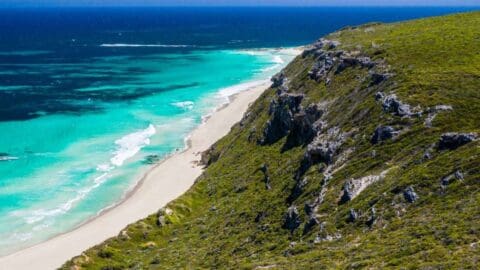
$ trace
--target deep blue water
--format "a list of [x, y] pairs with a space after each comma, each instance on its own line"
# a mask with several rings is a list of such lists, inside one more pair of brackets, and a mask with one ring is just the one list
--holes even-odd
[[[199, 46], [211, 46], [215, 48], [251, 48], [301, 45], [310, 42], [318, 37], [348, 25], [356, 25], [373, 21], [390, 22], [471, 10], [475, 8], [435, 7], [413, 8], [347, 8], [343, 7], [317, 8], [191, 8], [153, 8], [61, 8], [29, 9], [0, 9], [0, 48], [8, 50], [12, 49], [54, 49], [63, 52], [58, 56], [81, 61], [84, 54], [103, 54], [103, 51], [77, 47], [96, 45], [100, 41], [106, 43], [139, 43], [192, 44]], [[70, 48], [77, 48], [74, 52]]]
[[290, 49], [276, 49], [307, 44], [325, 34], [343, 27], [375, 21], [388, 22], [469, 10], [468, 8], [95, 8], [46, 8], [42, 9], [0, 9], [0, 255], [33, 244], [71, 229], [120, 199], [136, 182], [152, 163], [184, 146], [184, 137], [201, 122], [202, 117], [226, 100], [225, 94], [246, 89], [250, 86], [263, 82], [289, 62], [294, 57]]

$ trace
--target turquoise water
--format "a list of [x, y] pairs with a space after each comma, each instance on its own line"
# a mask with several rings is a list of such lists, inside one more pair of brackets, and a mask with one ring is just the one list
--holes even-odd
[[[118, 102], [109, 102], [95, 99], [93, 94], [84, 100], [80, 99], [70, 100], [77, 104], [92, 104], [101, 109], [88, 112], [46, 114], [27, 121], [14, 121], [0, 122], [0, 149], [7, 154], [0, 163], [0, 253], [4, 254], [16, 249], [30, 245], [71, 229], [96, 215], [103, 209], [117, 202], [133, 187], [154, 161], [160, 160], [167, 155], [185, 147], [184, 138], [201, 122], [203, 117], [228, 100], [227, 96], [256, 84], [262, 83], [293, 58], [291, 50], [229, 50], [191, 51], [187, 54], [174, 54], [144, 55], [140, 57], [123, 56], [99, 57], [90, 63], [82, 63], [82, 72], [64, 73], [58, 71], [78, 68], [71, 64], [45, 64], [37, 67], [38, 71], [56, 73], [63, 82], [70, 77], [101, 77], [105, 71], [111, 70], [119, 74], [128, 74], [128, 81], [124, 83], [100, 82], [75, 90], [81, 92], [88, 91], [97, 93], [108, 92], [135, 93], [139, 91], [150, 91], [148, 95]], [[11, 87], [0, 87], [0, 91], [12, 91]], [[139, 69], [149, 71], [135, 73]]]

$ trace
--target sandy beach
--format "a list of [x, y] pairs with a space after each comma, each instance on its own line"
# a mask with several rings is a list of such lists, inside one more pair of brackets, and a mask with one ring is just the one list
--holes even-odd
[[58, 236], [39, 244], [0, 258], [0, 269], [13, 269], [17, 270], [30, 269], [55, 269], [74, 256], [79, 255], [85, 250], [111, 237], [115, 236], [128, 225], [153, 213], [184, 193], [192, 186], [196, 178], [200, 176], [203, 170], [201, 166], [196, 165], [200, 158], [200, 153], [206, 150], [214, 143], [228, 133], [233, 125], [239, 121], [250, 104], [258, 98], [271, 84], [267, 82], [239, 93], [231, 97], [231, 102], [214, 113], [203, 123], [192, 132], [188, 143], [189, 147], [182, 152], [174, 154], [157, 165], [148, 172], [132, 192], [119, 204], [86, 223], [71, 231]]

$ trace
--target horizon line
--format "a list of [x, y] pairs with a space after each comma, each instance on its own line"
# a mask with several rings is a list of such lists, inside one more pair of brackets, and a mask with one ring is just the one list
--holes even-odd
[[444, 8], [448, 7], [455, 8], [480, 8], [480, 5], [367, 5], [369, 4], [363, 5], [134, 5], [136, 4], [128, 5], [71, 5], [27, 5], [0, 5], [0, 8], [62, 8], [66, 7], [73, 8], [112, 8], [116, 7], [120, 8], [125, 7], [133, 8], [138, 7], [146, 7], [153, 8], [151, 7], [166, 8], [260, 8], [258, 7], [267, 8], [305, 8], [320, 7], [343, 8], [347, 7], [356, 8], [436, 8], [434, 7]]

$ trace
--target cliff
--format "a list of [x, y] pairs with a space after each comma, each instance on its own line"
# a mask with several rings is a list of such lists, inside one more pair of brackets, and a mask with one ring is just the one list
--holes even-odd
[[118, 236], [88, 250], [65, 264], [62, 269], [185, 269], [216, 268], [243, 269], [400, 268], [441, 269], [477, 268], [480, 254], [480, 12], [474, 12], [391, 24], [373, 24], [346, 28], [324, 37], [306, 48], [305, 52], [272, 79], [272, 87], [260, 97], [228, 135], [216, 143], [203, 157], [206, 170], [189, 191], [157, 213], [126, 228]]

